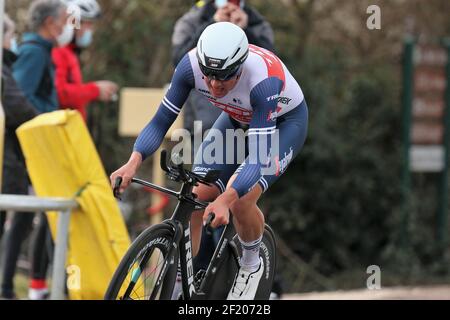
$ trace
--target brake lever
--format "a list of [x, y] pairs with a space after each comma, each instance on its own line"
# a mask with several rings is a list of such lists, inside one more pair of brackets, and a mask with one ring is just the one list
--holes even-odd
[[213, 231], [211, 224], [215, 217], [215, 213], [211, 212], [208, 216], [207, 221], [206, 219], [205, 226], [207, 235], [211, 235]]

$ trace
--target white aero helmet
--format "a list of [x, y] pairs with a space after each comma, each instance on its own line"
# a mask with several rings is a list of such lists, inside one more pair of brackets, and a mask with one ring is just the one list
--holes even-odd
[[100, 6], [96, 0], [63, 0], [64, 3], [68, 6], [72, 6], [72, 5], [76, 6], [80, 9], [81, 19], [84, 20], [91, 20], [98, 19], [101, 15], [101, 10]]
[[245, 33], [241, 28], [234, 24], [229, 22], [218, 22], [207, 27], [200, 36], [197, 46], [197, 57], [200, 68], [203, 74], [209, 78], [225, 81], [231, 79], [237, 72], [248, 56], [249, 50], [249, 46], [247, 37]]

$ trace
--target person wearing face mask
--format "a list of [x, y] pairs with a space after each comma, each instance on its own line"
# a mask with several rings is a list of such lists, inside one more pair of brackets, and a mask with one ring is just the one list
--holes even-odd
[[95, 24], [95, 20], [99, 19], [101, 12], [100, 7], [96, 0], [63, 0], [68, 7], [74, 6], [78, 7], [73, 11], [81, 13], [81, 19], [80, 28], [76, 29], [71, 41], [68, 45], [62, 47], [54, 48], [52, 52], [52, 57], [56, 70], [56, 87], [61, 107], [74, 109], [79, 111], [86, 121], [87, 115], [86, 108], [88, 104], [96, 100], [107, 102], [111, 101], [117, 92], [118, 86], [113, 82], [105, 80], [85, 83], [83, 81], [80, 65], [79, 56], [82, 50], [90, 46], [92, 42]]
[[67, 23], [68, 15], [66, 6], [59, 0], [34, 0], [31, 5], [28, 14], [28, 20], [29, 32], [24, 34], [18, 53], [18, 59], [14, 65], [14, 77], [30, 102], [41, 112], [50, 112], [58, 109], [59, 105], [56, 90], [54, 84], [54, 68], [51, 59], [51, 51], [54, 46], [63, 46], [69, 43], [72, 39], [74, 31], [72, 26]]
[[[28, 13], [28, 21], [29, 32], [24, 34], [21, 45], [18, 50], [18, 57], [13, 66], [13, 75], [15, 80], [27, 99], [38, 112], [43, 113], [57, 110], [59, 106], [54, 81], [54, 69], [51, 59], [51, 51], [54, 46], [65, 45], [71, 41], [73, 36], [73, 27], [66, 23], [68, 18], [67, 7], [59, 0], [36, 0], [31, 3]], [[52, 243], [45, 213], [39, 213], [38, 222], [30, 240], [31, 248], [29, 299], [42, 299], [48, 296], [46, 277]], [[10, 227], [5, 235], [5, 248], [2, 275], [1, 295], [5, 298], [14, 298], [14, 277], [17, 263], [22, 243], [32, 228], [34, 215], [26, 213], [16, 213], [12, 216]]]

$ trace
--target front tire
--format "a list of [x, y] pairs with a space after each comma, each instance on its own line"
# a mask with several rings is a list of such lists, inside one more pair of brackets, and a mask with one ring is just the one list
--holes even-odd
[[[163, 285], [155, 292], [155, 284], [162, 270], [174, 238], [174, 231], [171, 226], [164, 224], [158, 224], [147, 229], [136, 238], [121, 261], [113, 276], [105, 295], [105, 300], [147, 300], [151, 299], [160, 300], [170, 300], [174, 283], [177, 266], [177, 259], [173, 260], [163, 281]], [[167, 279], [171, 283], [164, 282]]]

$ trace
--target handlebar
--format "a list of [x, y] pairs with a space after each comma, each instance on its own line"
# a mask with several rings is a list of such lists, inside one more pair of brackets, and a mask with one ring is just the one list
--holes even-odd
[[114, 197], [120, 199], [120, 195], [119, 190], [120, 192], [120, 186], [123, 180], [123, 178], [119, 176], [115, 180], [113, 191]]
[[[213, 183], [219, 178], [220, 172], [219, 170], [211, 170], [203, 177], [188, 170], [184, 169], [182, 162], [175, 166], [170, 164], [167, 160], [167, 151], [162, 149], [160, 163], [161, 168], [171, 180], [172, 180], [193, 186], [197, 186], [199, 182], [200, 184], [210, 185]], [[130, 182], [139, 184], [162, 192], [178, 198], [183, 194], [176, 192], [137, 178], [132, 178]], [[114, 183], [113, 192], [114, 196], [120, 200], [120, 186], [123, 180], [123, 177], [117, 177]], [[196, 205], [196, 210], [205, 208], [208, 204], [196, 199], [194, 194], [189, 201]]]
[[167, 151], [162, 149], [161, 154], [160, 165], [162, 170], [166, 172], [166, 174], [171, 180], [179, 182], [188, 183], [195, 185], [198, 183], [209, 185], [214, 182], [219, 178], [220, 172], [219, 170], [209, 170], [205, 177], [199, 175], [184, 168], [184, 164], [180, 161], [178, 165], [174, 166], [170, 165], [170, 161], [167, 160]]
[[215, 217], [215, 215], [212, 211], [208, 216], [207, 220], [205, 222], [205, 227], [207, 235], [211, 235], [213, 230], [211, 224]]

